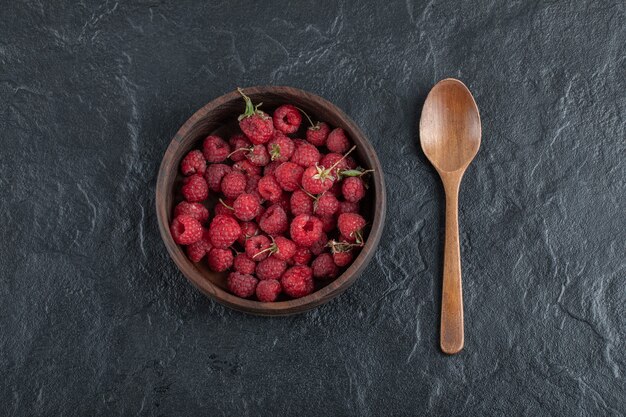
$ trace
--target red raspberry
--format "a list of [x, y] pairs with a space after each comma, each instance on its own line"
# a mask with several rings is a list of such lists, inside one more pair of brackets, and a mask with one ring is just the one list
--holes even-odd
[[233, 204], [234, 216], [243, 221], [249, 221], [255, 218], [259, 213], [261, 208], [259, 200], [257, 196], [251, 194], [243, 193], [236, 198]]
[[320, 158], [320, 152], [316, 147], [311, 144], [306, 142], [302, 142], [296, 146], [296, 148], [290, 160], [290, 161], [299, 165], [303, 167], [310, 167], [315, 165], [319, 162]]
[[247, 181], [246, 176], [240, 172], [234, 171], [229, 173], [224, 176], [221, 183], [222, 193], [228, 198], [234, 199], [241, 194], [245, 192]]
[[365, 195], [366, 191], [364, 182], [358, 177], [350, 177], [345, 179], [342, 183], [342, 193], [346, 201], [350, 202], [355, 203], [361, 200]]
[[190, 245], [186, 248], [188, 258], [195, 263], [199, 262], [205, 255], [211, 251], [212, 247], [208, 233], [208, 230], [203, 230], [203, 237], [198, 241]]
[[295, 190], [291, 196], [290, 201], [290, 209], [291, 213], [295, 216], [302, 214], [306, 214], [309, 215], [313, 214], [313, 205], [314, 201], [307, 193], [301, 190]]
[[298, 247], [293, 257], [294, 258], [292, 258], [296, 265], [308, 265], [312, 257], [312, 253], [311, 252], [308, 248], [302, 247]]
[[235, 271], [244, 274], [254, 274], [256, 267], [256, 262], [251, 259], [244, 253], [240, 253], [235, 256], [233, 263], [233, 267]]
[[333, 260], [335, 264], [339, 267], [344, 267], [350, 264], [351, 263], [353, 258], [352, 251], [347, 251], [345, 252], [337, 252], [332, 254]]
[[315, 146], [320, 147], [325, 145], [330, 129], [328, 125], [324, 122], [319, 122], [314, 125], [308, 128], [306, 134], [306, 140]]
[[232, 245], [241, 234], [241, 229], [237, 221], [233, 217], [226, 215], [216, 215], [211, 222], [209, 229], [210, 240], [213, 246], [217, 248], [224, 249]]
[[289, 213], [290, 209], [290, 199], [288, 193], [283, 193], [280, 198], [275, 204], [279, 205], [286, 212], [284, 213]]
[[261, 280], [279, 279], [285, 271], [287, 267], [286, 262], [273, 257], [269, 257], [264, 260], [259, 262], [256, 266], [256, 277]]
[[281, 279], [281, 283], [286, 294], [294, 298], [299, 298], [307, 295], [313, 292], [314, 286], [312, 275], [312, 269], [306, 266], [298, 265], [287, 270], [283, 275]]
[[246, 159], [237, 162], [233, 165], [233, 169], [249, 176], [261, 176], [261, 167], [255, 165]]
[[222, 139], [220, 136], [211, 135], [206, 137], [203, 143], [203, 154], [207, 161], [211, 163], [217, 163], [222, 162], [227, 159], [230, 152], [230, 148], [227, 142]]
[[309, 193], [314, 194], [321, 194], [328, 190], [333, 186], [334, 178], [330, 175], [330, 171], [326, 170], [322, 167], [318, 166], [312, 166], [305, 169], [301, 180], [303, 189]]
[[198, 174], [202, 175], [206, 170], [206, 161], [201, 151], [197, 150], [192, 150], [185, 156], [181, 162], [181, 170], [182, 174], [186, 176], [194, 174]]
[[317, 218], [306, 214], [302, 214], [295, 217], [291, 223], [290, 234], [293, 241], [300, 246], [309, 247], [319, 240], [319, 239], [322, 234], [323, 223]]
[[250, 98], [243, 93], [243, 90], [238, 89], [240, 93], [243, 97], [246, 104], [245, 112], [239, 116], [239, 125], [244, 134], [248, 137], [253, 144], [263, 144], [269, 141], [272, 137], [274, 133], [274, 128], [272, 118], [262, 111], [258, 110], [259, 105], [254, 106]]
[[329, 233], [336, 229], [337, 224], [336, 219], [334, 216], [323, 216], [325, 217], [320, 217], [320, 221], [321, 219], [323, 225], [322, 229], [325, 233]]
[[232, 168], [230, 166], [223, 164], [210, 164], [207, 168], [204, 176], [210, 190], [216, 192], [221, 192], [221, 182], [224, 176], [229, 173], [232, 172]]
[[227, 279], [227, 286], [230, 292], [242, 298], [248, 298], [255, 294], [255, 292], [258, 281], [256, 278], [251, 275], [247, 274], [243, 274], [236, 272], [231, 272]]
[[337, 211], [339, 206], [339, 202], [335, 196], [329, 193], [325, 193], [318, 197], [314, 205], [314, 211], [316, 216], [323, 217], [331, 216]]
[[318, 255], [322, 253], [326, 248], [327, 247], [328, 239], [327, 234], [323, 232], [318, 240], [312, 246], [311, 244], [310, 250], [313, 255]]
[[242, 222], [240, 226], [241, 228], [241, 233], [237, 241], [243, 246], [248, 239], [254, 236], [258, 235], [259, 231], [258, 225], [254, 222]]
[[283, 192], [282, 189], [276, 180], [274, 176], [270, 174], [263, 177], [259, 180], [258, 185], [258, 191], [261, 196], [265, 199], [275, 204], [281, 197]]
[[203, 228], [199, 221], [188, 215], [182, 215], [175, 217], [170, 227], [171, 234], [175, 242], [182, 245], [190, 245], [200, 240], [203, 235]]
[[338, 172], [345, 170], [350, 169], [348, 157], [344, 158], [341, 154], [335, 153], [329, 153], [324, 155], [319, 164], [321, 166], [325, 168], [330, 170], [332, 176], [336, 178], [338, 177]]
[[218, 272], [224, 272], [232, 266], [233, 262], [233, 255], [231, 249], [226, 249], [214, 248], [209, 252], [208, 259], [208, 264], [211, 270]]
[[182, 201], [175, 207], [174, 212], [174, 217], [178, 217], [180, 215], [188, 215], [203, 223], [207, 221], [209, 217], [209, 212], [207, 208], [203, 205], [199, 203], [190, 203], [186, 201]]
[[267, 165], [270, 161], [270, 155], [264, 145], [254, 145], [245, 155], [246, 159], [251, 163], [256, 166], [262, 167]]
[[296, 244], [292, 241], [282, 236], [279, 236], [274, 239], [274, 250], [272, 255], [277, 259], [284, 261], [290, 260], [295, 254], [297, 249]]
[[277, 167], [281, 165], [282, 162], [278, 161], [273, 161], [264, 167], [263, 174], [264, 176], [273, 175], [274, 175], [275, 172]]
[[339, 203], [339, 207], [337, 211], [338, 214], [349, 213], [358, 213], [359, 211], [359, 203], [357, 202], [355, 203], [351, 202], [343, 201]]
[[265, 212], [262, 216], [259, 222], [259, 227], [266, 233], [272, 236], [278, 235], [284, 233], [288, 228], [288, 221], [287, 216], [285, 212], [280, 205], [271, 205]]
[[283, 162], [280, 166], [276, 168], [275, 175], [277, 181], [282, 188], [286, 191], [292, 192], [298, 189], [300, 184], [304, 169], [298, 165], [292, 162]]
[[276, 132], [273, 138], [268, 142], [267, 147], [271, 156], [271, 160], [274, 161], [285, 162], [289, 160], [293, 154], [295, 149], [295, 145], [292, 139], [279, 132]]
[[282, 105], [275, 110], [273, 114], [273, 119], [274, 127], [278, 130], [285, 134], [289, 134], [297, 132], [299, 128], [302, 121], [302, 116], [296, 107], [292, 105]]
[[344, 154], [349, 150], [351, 145], [349, 140], [346, 135], [343, 129], [337, 128], [329, 133], [326, 143], [326, 147], [332, 152], [335, 152], [340, 154]]
[[275, 301], [282, 291], [282, 287], [279, 281], [275, 280], [264, 280], [259, 282], [256, 288], [256, 293], [257, 299], [261, 302], [271, 302]]
[[352, 242], [363, 243], [362, 230], [366, 223], [365, 219], [361, 215], [354, 213], [345, 213], [338, 216], [338, 228], [341, 234], [345, 237], [348, 242]]
[[272, 244], [270, 240], [267, 236], [263, 235], [258, 235], [249, 238], [245, 243], [245, 251], [247, 256], [257, 262], [266, 259], [270, 254]]
[[219, 201], [215, 204], [214, 209], [215, 215], [227, 215], [232, 216], [233, 214], [233, 210], [232, 206], [234, 203], [234, 199], [219, 199]]
[[245, 154], [252, 145], [248, 139], [244, 135], [238, 134], [231, 137], [229, 141], [231, 147], [233, 152], [229, 156], [232, 161], [237, 162], [245, 159]]
[[313, 273], [313, 277], [320, 279], [328, 279], [338, 277], [339, 269], [333, 260], [333, 256], [329, 253], [322, 253], [313, 261], [311, 266]]
[[181, 191], [185, 199], [189, 202], [199, 202], [207, 199], [209, 192], [208, 186], [206, 182], [202, 176], [198, 174], [195, 174], [187, 177], [183, 180], [183, 185]]

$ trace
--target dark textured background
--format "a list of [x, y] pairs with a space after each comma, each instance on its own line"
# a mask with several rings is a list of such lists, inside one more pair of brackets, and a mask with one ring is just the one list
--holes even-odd
[[[613, 416], [626, 414], [626, 220], [625, 216], [626, 8], [624, 2], [386, 2], [274, 2], [108, 1], [56, 2], [4, 0], [0, 17], [0, 214], [2, 221], [0, 308], [0, 403], [3, 415], [300, 415], [396, 416], [424, 414], [494, 416], [514, 415]], [[388, 221], [379, 250], [365, 274], [341, 297], [310, 313], [279, 319], [258, 318], [227, 310], [196, 292], [170, 261], [157, 231], [153, 189], [160, 159], [175, 131], [194, 111], [212, 99], [241, 85], [290, 85], [311, 91], [336, 103], [360, 124], [380, 154], [388, 186]], [[466, 351], [448, 358], [437, 349], [442, 243], [442, 191], [438, 178], [416, 146], [419, 111], [432, 84], [448, 76], [461, 78], [474, 93], [483, 117], [483, 145], [462, 186], [460, 215], [466, 321]]]

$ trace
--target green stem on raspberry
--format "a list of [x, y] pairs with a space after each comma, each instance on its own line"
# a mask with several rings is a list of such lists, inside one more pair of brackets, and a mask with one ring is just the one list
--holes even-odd
[[238, 120], [242, 120], [244, 118], [249, 117], [253, 115], [258, 112], [258, 108], [263, 103], [259, 103], [259, 104], [255, 106], [252, 102], [250, 98], [244, 93], [242, 89], [238, 87], [237, 89], [238, 91], [242, 96], [245, 102], [246, 106], [245, 108], [245, 112], [239, 116]]
[[234, 208], [228, 205], [220, 198], [219, 201], [223, 206], [230, 210], [233, 210], [234, 212]]
[[319, 122], [318, 124], [314, 124], [309, 116], [302, 108], [295, 106], [300, 112], [302, 112], [308, 120], [311, 126], [308, 128], [313, 130], [317, 130], [321, 127], [319, 127]]
[[243, 148], [239, 148], [233, 151], [227, 155], [227, 158], [229, 158], [234, 154], [241, 151], [246, 151], [250, 152], [254, 149], [251, 147], [247, 147]]
[[356, 150], [356, 145], [354, 145], [349, 151], [344, 154], [340, 160], [339, 160], [329, 168], [328, 169], [329, 172], [331, 172], [333, 168], [334, 168], [350, 154], [355, 148]]
[[344, 170], [339, 172], [339, 175], [345, 177], [359, 177], [365, 175], [365, 174], [370, 172], [374, 172], [374, 169], [364, 170], [361, 168], [356, 168], [358, 169], [348, 170]]

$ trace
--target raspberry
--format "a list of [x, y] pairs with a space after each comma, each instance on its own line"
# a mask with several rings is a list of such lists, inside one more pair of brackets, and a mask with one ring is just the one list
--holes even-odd
[[331, 216], [337, 211], [339, 206], [339, 202], [335, 196], [329, 193], [325, 193], [318, 197], [314, 204], [314, 211], [316, 215], [320, 217]]
[[270, 155], [264, 145], [254, 145], [245, 155], [246, 159], [251, 163], [256, 166], [261, 167], [267, 165], [270, 161]]
[[254, 145], [263, 144], [269, 141], [272, 137], [274, 133], [274, 128], [272, 118], [262, 111], [258, 110], [259, 104], [255, 107], [250, 98], [243, 93], [243, 90], [238, 89], [246, 104], [245, 112], [239, 116], [239, 125], [244, 134], [245, 134]]
[[283, 193], [280, 198], [275, 204], [280, 205], [278, 206], [282, 207], [286, 214], [287, 213], [288, 213], [290, 209], [290, 199], [288, 194], [287, 193]]
[[276, 280], [280, 278], [285, 271], [287, 267], [286, 262], [273, 257], [269, 257], [264, 260], [259, 262], [256, 266], [256, 277], [260, 280]]
[[322, 227], [323, 232], [328, 233], [329, 233], [336, 229], [337, 223], [336, 218], [333, 216], [325, 216], [320, 218], [323, 226]]
[[251, 275], [247, 274], [243, 274], [236, 272], [231, 272], [227, 279], [227, 286], [230, 292], [242, 298], [248, 298], [255, 294], [255, 292], [258, 281], [256, 278]]
[[276, 168], [275, 175], [277, 181], [282, 188], [286, 191], [293, 192], [299, 187], [304, 170], [303, 168], [296, 164], [292, 162], [283, 162], [280, 166]]
[[221, 182], [224, 176], [229, 173], [232, 172], [232, 168], [230, 166], [223, 164], [210, 164], [207, 168], [204, 176], [210, 190], [216, 192], [221, 192]]
[[224, 272], [232, 266], [233, 262], [233, 255], [231, 250], [227, 249], [213, 248], [208, 255], [208, 264], [211, 270], [218, 272]]
[[227, 142], [222, 139], [220, 136], [211, 135], [206, 137], [203, 143], [203, 154], [207, 161], [211, 163], [217, 163], [222, 162], [227, 159], [230, 152], [230, 148]]
[[361, 215], [354, 213], [345, 213], [340, 215], [339, 215], [337, 223], [338, 223], [338, 228], [341, 234], [345, 237], [347, 241], [352, 242], [363, 243], [362, 230], [366, 223], [365, 219]]
[[293, 154], [295, 149], [295, 145], [292, 139], [279, 132], [276, 132], [273, 138], [268, 142], [267, 147], [269, 151], [272, 161], [286, 162], [290, 159]]
[[337, 128], [332, 131], [329, 134], [326, 142], [326, 146], [329, 151], [338, 153], [343, 154], [349, 150], [350, 146], [350, 141], [347, 137], [343, 129]]
[[285, 212], [281, 206], [277, 205], [273, 205], [268, 208], [262, 216], [259, 222], [259, 226], [263, 231], [272, 236], [278, 235], [284, 233], [288, 228], [288, 221], [287, 216]]
[[359, 203], [357, 202], [355, 203], [351, 202], [343, 201], [339, 203], [339, 207], [337, 211], [338, 214], [349, 213], [358, 213], [359, 211]]
[[259, 231], [258, 225], [254, 222], [244, 222], [240, 224], [241, 229], [241, 233], [237, 241], [243, 246], [248, 239], [254, 236], [258, 235]]
[[314, 201], [307, 193], [301, 190], [295, 190], [291, 196], [290, 201], [290, 209], [291, 213], [295, 216], [302, 214], [306, 214], [309, 215], [313, 214], [313, 205]]
[[207, 221], [209, 217], [209, 212], [207, 208], [203, 205], [199, 203], [190, 203], [186, 201], [181, 201], [174, 209], [174, 217], [178, 217], [180, 215], [188, 215], [203, 223]]
[[315, 165], [319, 162], [320, 158], [320, 152], [316, 147], [311, 144], [306, 142], [302, 142], [297, 146], [290, 160], [290, 161], [299, 165], [303, 167], [310, 167]]
[[282, 189], [276, 180], [274, 176], [270, 174], [263, 177], [259, 180], [258, 185], [258, 191], [261, 196], [265, 199], [275, 204], [281, 197], [283, 192]]
[[338, 177], [338, 172], [344, 170], [350, 169], [348, 158], [344, 158], [341, 154], [331, 152], [323, 156], [319, 164], [321, 166], [326, 168], [331, 169], [331, 173], [333, 177]]
[[350, 177], [345, 179], [342, 183], [342, 193], [346, 201], [353, 203], [360, 201], [365, 195], [365, 185], [361, 178], [357, 177]]
[[279, 236], [274, 239], [274, 246], [273, 257], [283, 261], [287, 261], [294, 257], [297, 248], [294, 242], [282, 236]]
[[308, 265], [312, 257], [312, 254], [308, 248], [302, 247], [298, 247], [293, 257], [294, 258], [292, 258], [296, 265]]
[[212, 247], [208, 233], [208, 230], [203, 230], [203, 237], [198, 241], [190, 245], [186, 248], [188, 258], [195, 263], [199, 262], [205, 255], [211, 251]]
[[241, 194], [245, 192], [247, 181], [246, 176], [240, 172], [234, 171], [225, 175], [222, 180], [221, 184], [222, 192], [227, 198], [231, 198], [233, 199], [237, 197]]
[[291, 223], [290, 234], [293, 241], [300, 246], [309, 247], [319, 240], [319, 239], [322, 234], [323, 223], [317, 218], [306, 214], [302, 214], [295, 217]]
[[313, 273], [313, 277], [320, 279], [327, 279], [334, 278], [339, 274], [339, 269], [333, 260], [333, 256], [329, 253], [322, 253], [313, 261], [311, 266]]
[[346, 251], [348, 252], [341, 252], [333, 253], [332, 255], [334, 263], [339, 267], [344, 267], [348, 265], [352, 262], [353, 256], [351, 251]]
[[209, 230], [210, 241], [214, 247], [224, 249], [232, 245], [241, 234], [241, 229], [237, 221], [233, 217], [226, 215], [216, 215], [213, 219], [210, 225]]
[[260, 180], [262, 177], [259, 175], [252, 175], [247, 177], [245, 193], [252, 194], [259, 196], [260, 198], [260, 194], [258, 194], [258, 184]]
[[282, 105], [275, 110], [273, 114], [273, 119], [274, 127], [278, 130], [285, 134], [289, 134], [297, 132], [299, 128], [302, 121], [302, 116], [296, 107], [292, 105]]
[[205, 173], [207, 167], [206, 165], [206, 161], [201, 151], [197, 150], [192, 150], [185, 156], [181, 162], [181, 170], [182, 174], [186, 176], [191, 175], [196, 173], [201, 175]]
[[261, 208], [259, 200], [257, 196], [251, 194], [243, 193], [236, 198], [233, 204], [234, 216], [243, 221], [249, 221], [255, 218], [258, 213], [259, 213]]
[[327, 234], [323, 232], [318, 240], [312, 246], [311, 244], [310, 250], [313, 255], [318, 255], [322, 253], [326, 248], [327, 247], [328, 239]]
[[233, 150], [229, 156], [232, 161], [237, 162], [245, 159], [245, 153], [252, 145], [248, 139], [244, 135], [238, 134], [231, 137], [229, 141], [230, 145]]
[[202, 176], [198, 174], [195, 174], [187, 177], [183, 180], [183, 185], [181, 191], [185, 199], [189, 202], [199, 202], [207, 199], [209, 192], [208, 186], [206, 182]]
[[294, 298], [299, 298], [308, 295], [313, 291], [314, 287], [311, 268], [305, 266], [300, 265], [289, 268], [283, 275], [281, 279], [281, 283], [286, 294]]
[[233, 169], [249, 176], [261, 176], [261, 167], [255, 165], [246, 159], [234, 163]]
[[305, 191], [312, 194], [321, 194], [328, 190], [333, 186], [334, 178], [330, 175], [330, 171], [326, 170], [322, 167], [318, 166], [312, 166], [307, 168], [306, 168], [302, 176], [302, 186]]
[[320, 147], [325, 145], [330, 129], [328, 125], [324, 122], [319, 122], [314, 125], [308, 128], [306, 134], [306, 140], [315, 146]]
[[275, 172], [277, 167], [281, 165], [282, 162], [278, 161], [273, 161], [264, 167], [263, 174], [264, 176], [273, 175], [274, 175]]
[[252, 259], [256, 261], [260, 261], [266, 259], [270, 254], [271, 247], [271, 243], [270, 239], [266, 236], [262, 235], [258, 235], [250, 238], [245, 242], [245, 251], [247, 256]]
[[258, 300], [262, 302], [272, 302], [276, 300], [282, 290], [282, 286], [278, 280], [264, 280], [259, 282], [256, 288], [256, 295]]
[[232, 206], [234, 202], [234, 199], [228, 199], [224, 200], [220, 199], [219, 200], [215, 205], [214, 210], [216, 216], [219, 215], [227, 215], [232, 216], [233, 214], [233, 210]]
[[180, 215], [174, 219], [170, 227], [171, 234], [175, 242], [182, 245], [190, 245], [200, 240], [203, 235], [203, 228], [199, 221], [188, 215]]
[[244, 253], [240, 253], [235, 256], [233, 263], [233, 267], [235, 271], [244, 274], [254, 274], [256, 267], [256, 262], [251, 259]]

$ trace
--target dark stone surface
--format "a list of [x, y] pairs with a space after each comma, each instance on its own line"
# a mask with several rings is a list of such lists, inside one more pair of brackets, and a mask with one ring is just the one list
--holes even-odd
[[[2, 232], [0, 282], [0, 402], [3, 415], [302, 415], [513, 415], [613, 416], [626, 414], [626, 220], [625, 216], [626, 8], [623, 2], [390, 2], [291, 2], [89, 1], [64, 3], [33, 0], [5, 3], [0, 14], [0, 126], [2, 138], [0, 173]], [[154, 183], [160, 159], [176, 129], [200, 106], [235, 87], [266, 84], [290, 85], [314, 92], [344, 108], [372, 139], [384, 166], [389, 196], [388, 224], [375, 260], [348, 293], [313, 312], [283, 319], [255, 318], [225, 309], [196, 292], [170, 261], [158, 234], [154, 206]], [[483, 116], [483, 145], [462, 186], [460, 214], [466, 321], [466, 350], [456, 357], [442, 356], [437, 346], [442, 252], [442, 190], [437, 176], [416, 146], [418, 117], [425, 95], [437, 80], [450, 76], [462, 78], [474, 93]]]

